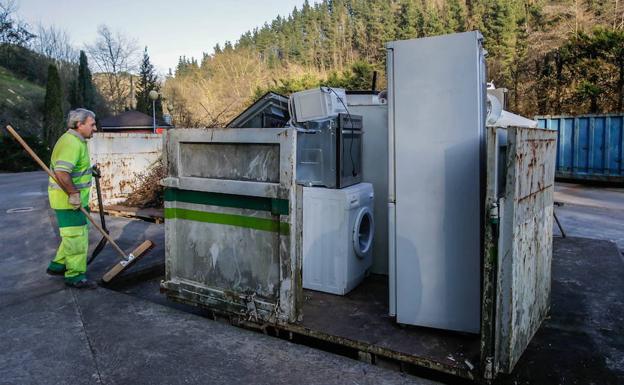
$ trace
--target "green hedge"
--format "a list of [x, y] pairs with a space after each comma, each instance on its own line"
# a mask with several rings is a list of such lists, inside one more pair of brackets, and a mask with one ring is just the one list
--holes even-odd
[[[0, 171], [19, 172], [41, 170], [37, 164], [20, 145], [15, 139], [14, 139], [7, 134], [0, 137]], [[23, 137], [26, 142], [33, 150], [44, 162], [49, 163], [50, 154], [48, 149], [39, 138], [31, 136]]]

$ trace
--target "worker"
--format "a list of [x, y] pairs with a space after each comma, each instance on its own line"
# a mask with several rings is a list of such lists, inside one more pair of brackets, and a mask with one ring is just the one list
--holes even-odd
[[78, 108], [69, 112], [67, 120], [68, 129], [57, 141], [52, 152], [50, 168], [54, 173], [59, 184], [49, 177], [48, 193], [50, 205], [55, 212], [62, 240], [54, 258], [48, 266], [47, 273], [53, 275], [64, 275], [65, 284], [72, 287], [93, 289], [97, 287], [96, 283], [87, 279], [86, 273], [88, 245], [88, 228], [86, 216], [79, 210], [81, 206], [88, 210], [92, 172], [86, 139], [92, 138], [93, 132], [97, 131], [94, 112], [86, 109]]

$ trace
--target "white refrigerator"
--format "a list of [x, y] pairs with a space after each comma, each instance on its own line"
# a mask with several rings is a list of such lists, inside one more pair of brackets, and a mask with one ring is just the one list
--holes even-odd
[[387, 45], [389, 156], [389, 254], [390, 314], [395, 315], [398, 323], [473, 333], [478, 333], [480, 328], [481, 242], [484, 181], [484, 144], [486, 84], [485, 52], [482, 47], [482, 36], [478, 31], [392, 42]]

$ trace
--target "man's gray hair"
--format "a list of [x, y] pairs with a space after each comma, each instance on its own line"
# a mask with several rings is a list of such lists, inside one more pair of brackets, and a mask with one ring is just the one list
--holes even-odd
[[72, 110], [68, 113], [67, 124], [67, 128], [72, 129], [76, 129], [79, 123], [84, 123], [88, 117], [95, 119], [95, 113], [87, 109], [81, 108], [76, 109]]

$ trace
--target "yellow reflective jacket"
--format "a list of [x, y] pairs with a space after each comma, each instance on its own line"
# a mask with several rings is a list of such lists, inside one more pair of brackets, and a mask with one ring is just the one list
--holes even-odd
[[[86, 141], [76, 130], [70, 129], [59, 138], [54, 147], [51, 158], [50, 169], [54, 171], [63, 171], [69, 173], [75, 186], [80, 192], [83, 207], [87, 207], [89, 202], [92, 174], [92, 170]], [[72, 209], [72, 207], [68, 202], [68, 195], [49, 177], [48, 194], [51, 208], [57, 210], [63, 210]]]

